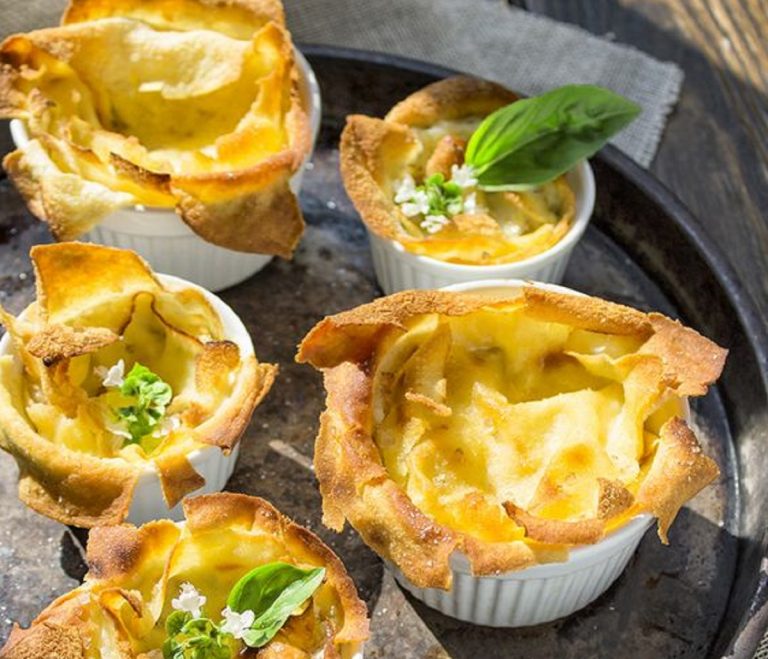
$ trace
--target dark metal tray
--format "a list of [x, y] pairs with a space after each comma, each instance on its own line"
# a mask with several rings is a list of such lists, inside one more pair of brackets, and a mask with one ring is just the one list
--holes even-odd
[[[449, 619], [405, 595], [383, 569], [381, 562], [350, 529], [336, 536], [320, 524], [320, 500], [310, 465], [313, 442], [324, 398], [320, 377], [309, 367], [293, 364], [296, 343], [324, 315], [357, 305], [381, 294], [374, 280], [366, 236], [341, 186], [337, 171], [337, 140], [346, 115], [353, 112], [382, 115], [397, 99], [449, 72], [436, 67], [389, 56], [310, 46], [303, 48], [319, 78], [325, 104], [322, 131], [301, 199], [309, 227], [293, 262], [276, 260], [254, 278], [221, 294], [249, 326], [259, 358], [282, 365], [278, 380], [246, 431], [240, 461], [227, 489], [267, 497], [287, 514], [319, 533], [342, 557], [370, 608], [373, 635], [366, 648], [366, 657], [654, 657], [751, 656], [768, 622], [765, 536], [768, 453], [765, 449], [768, 370], [766, 333], [730, 267], [683, 206], [660, 183], [611, 147], [593, 161], [598, 187], [597, 212], [567, 271], [565, 285], [639, 307], [678, 316], [732, 351], [719, 386], [694, 404], [695, 422], [707, 450], [721, 465], [722, 477], [681, 512], [670, 534], [671, 546], [662, 547], [653, 531], [647, 534], [625, 573], [605, 594], [581, 612], [549, 624], [512, 631], [476, 627]], [[86, 536], [27, 510], [16, 498], [16, 469], [11, 457], [1, 454], [0, 471], [0, 641], [8, 635], [12, 619], [25, 625], [54, 597], [77, 585], [86, 570], [80, 554]], [[27, 255], [30, 245], [51, 240], [45, 227], [31, 218], [7, 179], [0, 181], [0, 303], [18, 313], [33, 297], [33, 277]]]

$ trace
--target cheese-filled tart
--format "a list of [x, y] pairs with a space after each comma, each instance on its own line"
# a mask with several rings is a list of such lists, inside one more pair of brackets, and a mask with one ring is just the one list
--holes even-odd
[[58, 659], [231, 659], [238, 657], [301, 659], [306, 658], [349, 659], [362, 657], [362, 644], [368, 635], [367, 611], [341, 561], [314, 534], [283, 516], [265, 500], [238, 494], [218, 493], [184, 500], [185, 522], [155, 521], [139, 527], [128, 525], [100, 527], [90, 532], [87, 555], [89, 572], [81, 586], [55, 600], [25, 629], [15, 626], [0, 655], [4, 659], [28, 659], [54, 656]]
[[[150, 472], [160, 485], [156, 492], [159, 503], [172, 509], [183, 496], [207, 484], [193, 464], [202, 453], [209, 460], [223, 460], [234, 450], [255, 408], [273, 382], [277, 367], [258, 362], [246, 330], [229, 307], [203, 289], [174, 278], [154, 275], [140, 257], [130, 251], [82, 243], [62, 243], [35, 247], [30, 251], [36, 275], [36, 300], [17, 318], [0, 308], [0, 319], [6, 330], [0, 364], [0, 444], [19, 464], [19, 497], [30, 507], [61, 522], [86, 527], [123, 522]], [[216, 489], [221, 489], [234, 464], [233, 460]]]
[[316, 443], [315, 466], [323, 496], [324, 524], [339, 531], [347, 519], [365, 541], [419, 588], [451, 588], [450, 557], [455, 551], [467, 557], [473, 575], [497, 575], [542, 563], [567, 560], [569, 547], [594, 544], [642, 513], [656, 516], [662, 542], [680, 507], [719, 474], [717, 464], [703, 453], [686, 419], [686, 397], [703, 395], [721, 372], [727, 352], [693, 330], [658, 313], [645, 313], [596, 298], [527, 285], [517, 292], [501, 290], [482, 292], [410, 291], [392, 295], [322, 320], [303, 340], [297, 358], [324, 371], [328, 399]]
[[34, 214], [48, 223], [58, 240], [73, 240], [88, 231], [115, 210], [128, 207], [175, 210], [185, 223], [204, 240], [232, 250], [290, 256], [303, 231], [303, 218], [289, 182], [310, 151], [312, 139], [305, 100], [301, 96], [293, 47], [280, 0], [235, 0], [219, 3], [201, 0], [71, 0], [59, 26], [10, 36], [0, 45], [0, 117], [23, 120], [29, 140], [5, 158], [4, 167]]

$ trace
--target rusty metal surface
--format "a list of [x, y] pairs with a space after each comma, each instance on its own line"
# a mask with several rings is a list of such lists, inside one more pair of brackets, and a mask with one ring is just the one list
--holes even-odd
[[[742, 325], [750, 309], [712, 271], [713, 265], [670, 209], [659, 206], [659, 193], [636, 181], [645, 177], [613, 153], [596, 164], [600, 192], [596, 220], [575, 253], [564, 284], [593, 294], [681, 317], [734, 350], [722, 386], [694, 405], [695, 422], [706, 449], [721, 464], [722, 478], [682, 511], [670, 534], [671, 545], [664, 548], [650, 531], [626, 571], [604, 595], [581, 612], [554, 623], [516, 630], [496, 630], [472, 626], [449, 619], [405, 595], [383, 568], [381, 562], [349, 528], [340, 536], [321, 527], [320, 499], [309, 463], [324, 395], [320, 378], [311, 368], [293, 364], [296, 342], [323, 316], [367, 301], [381, 294], [374, 281], [366, 237], [338, 181], [336, 144], [344, 116], [351, 111], [383, 114], [393, 102], [434, 78], [434, 70], [367, 56], [341, 57], [325, 49], [309, 49], [322, 88], [324, 103], [323, 129], [301, 199], [309, 227], [293, 262], [276, 260], [252, 279], [221, 294], [249, 327], [259, 359], [280, 363], [280, 376], [246, 431], [240, 461], [227, 489], [266, 497], [292, 518], [316, 531], [342, 557], [370, 608], [373, 637], [366, 647], [366, 657], [639, 657], [697, 657], [722, 654], [735, 637], [743, 642], [738, 656], [748, 656], [750, 621], [755, 629], [763, 627], [760, 603], [753, 598], [763, 546], [764, 511], [757, 504], [765, 494], [759, 474], [765, 472], [765, 388], [756, 341]], [[25, 625], [54, 597], [76, 585], [85, 573], [80, 551], [85, 536], [27, 510], [15, 496], [16, 468], [10, 456], [0, 454], [0, 638], [4, 641], [13, 620]], [[10, 183], [0, 180], [0, 303], [17, 313], [33, 298], [32, 272], [25, 252], [31, 244], [51, 240], [42, 225], [31, 219]], [[736, 449], [744, 465], [738, 478]]]

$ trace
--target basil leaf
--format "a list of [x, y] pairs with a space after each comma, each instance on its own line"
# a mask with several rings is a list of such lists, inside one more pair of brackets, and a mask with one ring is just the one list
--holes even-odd
[[270, 641], [285, 623], [293, 611], [311, 596], [320, 585], [325, 576], [325, 568], [305, 570], [284, 562], [274, 562], [256, 568], [245, 575], [235, 584], [228, 597], [227, 604], [231, 609], [240, 613], [246, 610], [252, 610], [256, 617], [249, 630], [244, 633], [243, 640], [248, 647], [261, 647]]
[[137, 362], [126, 376], [120, 388], [121, 394], [134, 399], [135, 403], [129, 406], [120, 407], [116, 411], [118, 418], [124, 421], [132, 438], [125, 443], [138, 443], [144, 437], [150, 434], [157, 426], [165, 413], [166, 407], [172, 399], [173, 394], [170, 386], [149, 369]]
[[453, 182], [446, 182], [444, 177], [441, 173], [436, 173], [425, 179], [424, 184], [416, 188], [416, 190], [422, 190], [426, 193], [429, 206], [429, 215], [454, 215], [463, 211], [462, 188]]
[[637, 117], [641, 110], [640, 106], [606, 89], [591, 85], [567, 85], [533, 98], [519, 100], [488, 115], [472, 135], [466, 149], [465, 162], [473, 167], [480, 187], [487, 190], [512, 190], [534, 187], [554, 179], [569, 170], [581, 160], [594, 154], [612, 137]]

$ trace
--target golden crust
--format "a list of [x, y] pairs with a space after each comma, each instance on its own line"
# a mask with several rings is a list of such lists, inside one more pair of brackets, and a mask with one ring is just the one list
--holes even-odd
[[272, 643], [266, 648], [257, 651], [255, 655], [256, 659], [306, 659], [310, 656], [302, 651], [286, 645], [282, 643]]
[[[173, 207], [190, 228], [209, 242], [234, 250], [275, 254], [289, 258], [305, 227], [300, 209], [289, 183], [311, 148], [308, 100], [302, 97], [290, 35], [284, 27], [284, 13], [280, 0], [154, 0], [150, 2], [89, 0], [72, 0], [60, 27], [9, 37], [0, 47], [0, 116], [25, 120], [31, 143], [8, 155], [3, 164], [35, 216], [48, 223], [57, 239], [72, 240], [91, 228], [112, 211], [131, 205]], [[153, 60], [124, 80], [124, 70], [156, 46], [183, 71], [155, 71]], [[156, 130], [163, 111], [191, 124], [174, 137], [170, 130]], [[124, 86], [151, 75], [131, 95], [124, 95]], [[175, 52], [166, 34], [175, 34], [187, 44]], [[61, 71], [61, 81], [48, 87], [48, 70]], [[126, 103], [153, 103], [142, 115]], [[71, 98], [61, 95], [59, 87], [71, 84]], [[89, 68], [95, 59], [103, 60], [100, 72]], [[245, 96], [229, 98], [233, 84]], [[211, 48], [200, 49], [200, 40], [211, 39]], [[210, 135], [191, 135], [202, 125]], [[121, 116], [112, 127], [110, 115]], [[178, 107], [183, 99], [190, 109]]]
[[389, 239], [396, 239], [400, 234], [392, 218], [401, 216], [400, 211], [382, 186], [389, 171], [398, 169], [398, 165], [403, 165], [419, 148], [418, 141], [407, 127], [360, 115], [347, 116], [346, 124], [340, 139], [340, 170], [345, 189], [362, 219], [376, 234]]
[[[137, 253], [110, 247], [73, 242], [69, 243], [32, 246], [30, 256], [36, 276], [36, 298], [41, 319], [47, 324], [63, 324], [81, 317], [85, 308], [98, 308], [113, 302], [115, 291], [131, 297], [142, 291], [155, 291], [161, 286], [144, 260]], [[121, 328], [127, 320], [121, 315], [116, 325]]]
[[239, 251], [273, 254], [289, 259], [303, 234], [304, 222], [298, 202], [290, 187], [290, 178], [295, 168], [296, 154], [286, 152], [261, 163], [250, 170], [238, 173], [236, 178], [215, 177], [211, 180], [202, 180], [198, 177], [176, 177], [171, 184], [178, 201], [177, 210], [186, 224], [208, 242]]
[[[467, 555], [475, 575], [517, 570], [540, 562], [566, 559], [568, 546], [597, 542], [610, 530], [642, 511], [657, 515], [662, 539], [681, 505], [719, 474], [715, 462], [703, 455], [694, 436], [683, 421], [673, 416], [659, 431], [658, 447], [635, 495], [619, 479], [597, 478], [592, 518], [549, 518], [545, 504], [560, 497], [555, 481], [551, 494], [541, 484], [528, 509], [508, 500], [499, 502], [521, 531], [520, 540], [500, 542], [478, 536], [429, 517], [395, 481], [374, 438], [378, 421], [374, 420], [374, 389], [378, 370], [395, 338], [433, 331], [413, 329], [432, 326], [428, 318], [457, 318], [481, 311], [498, 315], [520, 312], [556, 331], [567, 326], [577, 342], [610, 336], [629, 353], [610, 361], [600, 356], [584, 357], [588, 370], [600, 378], [610, 372], [624, 381], [627, 412], [645, 420], [668, 397], [698, 394], [716, 379], [727, 352], [692, 330], [656, 314], [648, 314], [592, 297], [546, 292], [527, 287], [516, 295], [491, 291], [485, 295], [439, 291], [409, 291], [392, 295], [324, 319], [310, 331], [298, 348], [297, 361], [309, 363], [324, 372], [327, 400], [315, 446], [315, 468], [323, 501], [324, 524], [339, 531], [348, 520], [370, 546], [395, 565], [418, 587], [450, 588], [449, 558], [456, 549]], [[439, 389], [430, 394], [414, 389], [419, 384], [411, 382], [404, 390], [403, 405], [422, 405], [437, 418], [445, 418]], [[476, 503], [471, 494], [455, 505], [475, 519], [487, 514], [487, 508], [471, 512]], [[698, 354], [704, 354], [706, 366], [692, 366]], [[612, 451], [626, 450], [621, 443], [612, 445]], [[403, 349], [411, 356], [417, 343]], [[629, 442], [621, 433], [614, 441]], [[589, 458], [573, 456], [576, 463]]]
[[246, 38], [265, 24], [271, 21], [281, 25], [285, 24], [284, 10], [280, 0], [200, 0], [193, 3], [185, 0], [70, 0], [61, 20], [61, 25], [91, 21], [113, 16], [129, 17], [148, 22], [165, 29], [174, 26], [174, 20], [184, 19], [184, 29], [203, 29], [215, 23], [218, 30], [235, 38]]
[[439, 584], [443, 587], [450, 586], [450, 572], [447, 564], [448, 558], [459, 542], [456, 534], [430, 520], [417, 509], [403, 491], [387, 475], [371, 437], [370, 419], [367, 413], [370, 381], [358, 366], [346, 362], [324, 374], [328, 393], [327, 410], [323, 414], [315, 449], [314, 466], [323, 500], [323, 522], [331, 528], [341, 532], [345, 518], [354, 526], [370, 546], [399, 566], [418, 564], [420, 569], [413, 579], [417, 585]]
[[447, 316], [461, 316], [487, 306], [517, 304], [516, 299], [503, 296], [492, 297], [468, 294], [459, 296], [453, 293], [434, 290], [413, 290], [396, 293], [326, 318], [315, 326], [301, 342], [297, 356], [299, 362], [310, 363], [317, 368], [329, 368], [346, 361], [363, 362], [370, 356], [380, 333], [383, 328], [405, 329], [405, 322], [415, 316], [430, 313], [437, 313]]
[[163, 554], [167, 553], [179, 539], [180, 531], [176, 525], [165, 520], [159, 520], [137, 527], [128, 524], [99, 527], [89, 536], [87, 551], [88, 579], [94, 579], [113, 585], [132, 573], [148, 573], [153, 577], [162, 575]]
[[718, 378], [724, 367], [726, 353], [696, 332], [675, 321], [658, 314], [649, 314], [654, 331], [653, 337], [644, 345], [643, 351], [651, 354], [660, 353], [665, 354], [665, 375], [676, 382], [678, 390], [684, 395], [700, 396], [705, 394], [708, 387]]
[[612, 334], [627, 335], [650, 335], [652, 330], [650, 316], [635, 309], [597, 298], [591, 298], [586, 305], [581, 297], [559, 293], [533, 287], [526, 287], [523, 293], [527, 309], [532, 316], [544, 321], [564, 323], [590, 331]]
[[[460, 264], [487, 265], [520, 261], [547, 250], [563, 237], [573, 221], [575, 213], [575, 196], [566, 179], [561, 177], [533, 191], [510, 193], [475, 190], [476, 210], [451, 216], [449, 223], [437, 233], [430, 233], [415, 219], [406, 215], [394, 199], [399, 182], [408, 174], [418, 181], [437, 171], [450, 179], [451, 165], [463, 165], [465, 144], [475, 125], [492, 112], [518, 99], [517, 95], [492, 82], [460, 76], [436, 82], [414, 93], [398, 104], [382, 120], [357, 114], [349, 116], [340, 140], [340, 168], [345, 189], [365, 224], [376, 235], [399, 242], [405, 249], [413, 253]], [[505, 223], [511, 223], [519, 235], [504, 229]]]
[[205, 480], [194, 468], [185, 455], [180, 455], [175, 454], [160, 455], [155, 460], [155, 466], [160, 476], [163, 498], [169, 507], [173, 507], [187, 494], [197, 490], [205, 485]]
[[[332, 631], [323, 656], [331, 658], [346, 646], [359, 644], [369, 636], [367, 611], [341, 561], [318, 537], [281, 514], [265, 500], [238, 494], [220, 493], [184, 500], [186, 525], [177, 525], [167, 520], [152, 522], [139, 528], [129, 525], [95, 528], [90, 534], [88, 548], [89, 572], [83, 585], [55, 601], [34, 620], [28, 629], [15, 628], [0, 655], [4, 659], [27, 659], [54, 656], [66, 659], [86, 659], [88, 647], [96, 647], [103, 652], [111, 651], [127, 659], [146, 656], [146, 652], [159, 648], [164, 639], [163, 622], [169, 611], [168, 603], [175, 593], [172, 589], [191, 574], [199, 576], [206, 567], [214, 573], [213, 579], [204, 583], [212, 589], [230, 587], [216, 580], [216, 566], [222, 567], [225, 581], [241, 576], [257, 565], [274, 560], [287, 560], [296, 564], [326, 567], [325, 589], [330, 591], [332, 605], [318, 603], [315, 607], [326, 631]], [[264, 650], [273, 647], [290, 652], [301, 650], [279, 635]], [[212, 602], [222, 600], [221, 594], [205, 590], [203, 584], [197, 584]], [[254, 548], [248, 556], [235, 553], [242, 545]], [[127, 615], [114, 605], [115, 601], [130, 607]], [[221, 540], [214, 549], [210, 541], [211, 535]]]
[[5, 659], [82, 659], [86, 656], [86, 649], [79, 633], [77, 616], [72, 607], [62, 603], [57, 617], [66, 618], [61, 622], [55, 622], [48, 616], [29, 629], [25, 630], [15, 624], [4, 647], [0, 651], [0, 658]]
[[110, 164], [118, 176], [124, 177], [132, 181], [141, 187], [155, 190], [159, 193], [165, 195], [170, 195], [171, 191], [170, 187], [172, 179], [171, 175], [149, 171], [114, 153], [109, 153], [109, 160]]
[[503, 506], [508, 515], [520, 526], [525, 530], [526, 537], [545, 543], [556, 544], [593, 544], [602, 539], [605, 531], [603, 521], [596, 519], [574, 522], [566, 522], [539, 518], [516, 506], [510, 502], [504, 502]]
[[52, 366], [58, 361], [93, 352], [113, 343], [119, 339], [118, 335], [108, 329], [102, 328], [74, 328], [63, 325], [47, 325], [42, 331], [34, 335], [29, 341], [26, 346], [29, 353], [35, 357], [40, 358], [45, 366]]
[[[0, 357], [0, 443], [19, 463], [19, 497], [34, 510], [60, 521], [84, 527], [122, 522], [128, 514], [139, 475], [154, 464], [169, 507], [205, 483], [186, 457], [197, 449], [212, 445], [228, 453], [242, 436], [254, 410], [273, 383], [278, 367], [259, 363], [254, 355], [242, 356], [238, 345], [224, 339], [220, 316], [198, 290], [186, 288], [166, 289], [153, 275], [146, 264], [132, 252], [90, 244], [62, 243], [32, 248], [31, 254], [37, 277], [37, 301], [20, 321], [0, 309], [0, 319], [12, 337], [17, 360], [10, 356]], [[165, 438], [154, 448], [126, 447], [105, 420], [111, 405], [96, 373], [99, 368], [118, 362], [142, 362], [172, 384], [174, 397], [166, 413], [177, 417], [179, 427], [167, 431]]]
[[602, 520], [609, 519], [617, 516], [631, 507], [634, 501], [632, 493], [627, 490], [620, 481], [612, 481], [601, 478], [599, 480], [600, 487], [598, 507], [598, 518]]
[[414, 93], [393, 107], [385, 117], [385, 121], [420, 127], [428, 127], [443, 119], [456, 120], [473, 116], [486, 116], [497, 109], [520, 99], [519, 95], [496, 83], [466, 76], [456, 76], [430, 84]]
[[451, 177], [451, 170], [453, 166], [459, 166], [463, 163], [467, 142], [468, 141], [455, 138], [450, 135], [445, 135], [438, 143], [434, 151], [425, 165], [425, 175], [430, 176], [436, 174], [440, 174], [448, 181]]
[[708, 484], [719, 476], [719, 469], [716, 463], [703, 453], [693, 432], [682, 419], [673, 418], [662, 427], [659, 439], [659, 444], [650, 469], [639, 490], [636, 499], [635, 510], [642, 512], [649, 512], [658, 518], [658, 536], [664, 544], [668, 544], [667, 533], [680, 508]]
[[37, 512], [60, 522], [83, 528], [88, 528], [101, 524], [117, 524], [124, 520], [129, 511], [140, 470], [133, 466], [91, 457], [82, 457], [46, 447], [43, 440], [36, 442], [20, 434], [10, 435], [16, 430], [4, 415], [0, 417], [0, 422], [9, 436], [10, 452], [19, 464], [19, 477], [18, 490], [19, 498], [28, 506]]
[[24, 150], [16, 150], [6, 155], [3, 161], [3, 167], [24, 199], [31, 213], [48, 224], [53, 235], [60, 240], [73, 240], [95, 226], [97, 219], [119, 207], [130, 204], [135, 198], [124, 192], [110, 190], [102, 185], [88, 181], [68, 171], [60, 169], [54, 161], [52, 151], [60, 145], [55, 141], [41, 136], [30, 141]]

